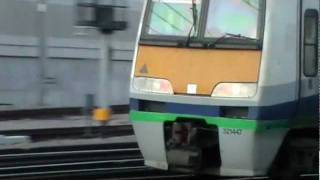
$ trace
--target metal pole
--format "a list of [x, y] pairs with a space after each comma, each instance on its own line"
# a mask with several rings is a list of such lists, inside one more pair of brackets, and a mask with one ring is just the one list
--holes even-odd
[[111, 63], [110, 38], [111, 40], [110, 35], [105, 35], [101, 34], [100, 42], [101, 42], [100, 56], [99, 67], [99, 78], [98, 99], [98, 104], [99, 108], [95, 110], [95, 120], [102, 122], [104, 125], [109, 119], [110, 121], [111, 115], [110, 103], [111, 99], [110, 97], [111, 95], [111, 90], [110, 92], [111, 87], [110, 83], [111, 77], [110, 79], [111, 73]]
[[87, 125], [85, 131], [85, 137], [92, 137], [92, 120], [91, 115], [92, 111], [94, 108], [94, 95], [92, 94], [87, 94], [85, 97], [85, 105], [83, 109], [83, 114], [85, 118], [87, 123], [85, 124]]
[[46, 21], [47, 5], [45, 0], [38, 0], [37, 6], [38, 18], [38, 26], [37, 26], [39, 30], [38, 32], [39, 56], [39, 80], [40, 78], [39, 87], [39, 98], [38, 105], [40, 106], [44, 106], [45, 86], [44, 82], [46, 75], [46, 69], [45, 69], [47, 57], [47, 34]]
[[109, 98], [110, 94], [109, 89], [110, 88], [109, 83], [110, 75], [109, 77], [110, 71], [110, 54], [109, 39], [110, 39], [108, 35], [102, 35], [101, 42], [101, 57], [99, 65], [99, 76], [100, 80], [99, 87], [99, 91], [100, 97], [99, 95], [100, 108], [107, 109], [109, 109]]

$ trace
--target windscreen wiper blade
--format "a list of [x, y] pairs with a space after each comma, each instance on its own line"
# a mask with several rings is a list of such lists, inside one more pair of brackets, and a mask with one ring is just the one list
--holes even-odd
[[213, 42], [209, 43], [209, 46], [215, 46], [222, 41], [228, 39], [233, 38], [247, 40], [254, 41], [258, 40], [256, 38], [252, 38], [247, 36], [245, 36], [241, 34], [225, 33], [224, 35], [218, 38]]
[[189, 47], [190, 42], [192, 34], [192, 30], [194, 30], [195, 33], [197, 31], [198, 15], [197, 9], [197, 5], [195, 1], [196, 0], [191, 0], [192, 2], [192, 8], [191, 6], [192, 11], [193, 23], [189, 32], [188, 35], [185, 45], [187, 47]]
[[241, 34], [226, 33], [227, 36], [232, 37], [244, 39], [251, 40], [258, 40], [256, 38], [252, 38], [247, 36], [245, 36]]

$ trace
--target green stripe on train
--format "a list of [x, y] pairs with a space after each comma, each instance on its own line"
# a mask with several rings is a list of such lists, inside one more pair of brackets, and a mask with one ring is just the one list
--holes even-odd
[[162, 113], [146, 112], [134, 111], [130, 111], [130, 120], [134, 122], [140, 122], [138, 121], [147, 122], [172, 122], [176, 120], [178, 118], [185, 118], [204, 119], [208, 124], [212, 125], [216, 125], [221, 128], [236, 128], [248, 130], [262, 131], [265, 130], [277, 128], [288, 128], [288, 121], [283, 120], [277, 121], [257, 121], [255, 120], [237, 119], [228, 118], [216, 117], [198, 116], [182, 114]]

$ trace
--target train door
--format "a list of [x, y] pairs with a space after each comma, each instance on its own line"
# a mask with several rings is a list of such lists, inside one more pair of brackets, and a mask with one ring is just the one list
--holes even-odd
[[319, 97], [318, 99], [319, 91], [319, 74], [318, 70], [319, 52], [319, 0], [301, 0], [302, 4], [301, 9], [301, 40], [300, 49], [301, 53], [300, 62], [300, 83], [299, 114], [298, 119], [302, 121], [313, 120], [318, 120], [319, 110]]

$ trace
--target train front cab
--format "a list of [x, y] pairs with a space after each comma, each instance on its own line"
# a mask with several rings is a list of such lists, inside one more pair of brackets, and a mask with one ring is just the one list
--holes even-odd
[[142, 22], [131, 79], [130, 101], [130, 116], [146, 165], [160, 169], [188, 171], [225, 176], [259, 176], [267, 174], [291, 153], [290, 147], [312, 147], [308, 153], [312, 160], [307, 166], [312, 168], [316, 162], [314, 155], [315, 140], [312, 132], [316, 132], [319, 106], [318, 101], [318, 77], [317, 66], [318, 54], [319, 0], [246, 0], [219, 0], [211, 1], [207, 0], [185, 1], [171, 0], [165, 1], [151, 0], [146, 2], [145, 11]]

